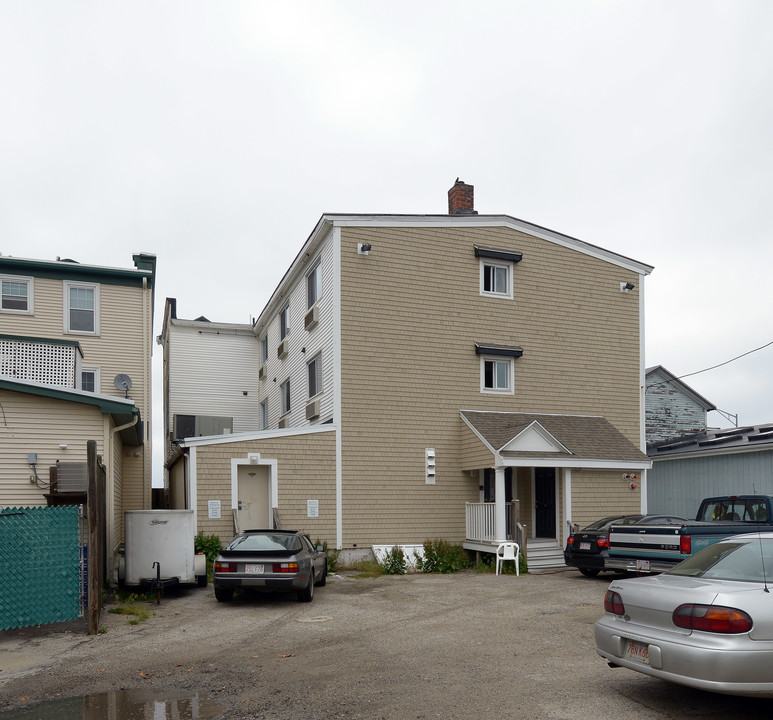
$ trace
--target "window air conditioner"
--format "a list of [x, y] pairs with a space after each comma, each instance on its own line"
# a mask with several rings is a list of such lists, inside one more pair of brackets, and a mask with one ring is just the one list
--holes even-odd
[[304, 326], [306, 330], [310, 330], [318, 324], [319, 316], [318, 310], [318, 306], [315, 305], [307, 312], [304, 318]]
[[320, 404], [318, 400], [307, 404], [306, 409], [306, 419], [309, 420], [319, 417], [320, 413]]

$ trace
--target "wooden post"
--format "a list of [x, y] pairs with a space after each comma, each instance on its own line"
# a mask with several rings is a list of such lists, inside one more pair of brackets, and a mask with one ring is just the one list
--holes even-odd
[[99, 535], [98, 508], [99, 496], [97, 482], [97, 475], [98, 469], [97, 462], [96, 441], [88, 440], [87, 446], [88, 489], [87, 504], [88, 536], [88, 565], [87, 584], [88, 606], [88, 633], [92, 635], [98, 632], [100, 616], [100, 599], [99, 594], [101, 590], [99, 566]]

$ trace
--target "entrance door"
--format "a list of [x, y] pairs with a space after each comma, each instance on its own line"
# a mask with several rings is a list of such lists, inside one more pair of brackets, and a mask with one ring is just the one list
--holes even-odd
[[535, 468], [535, 538], [556, 538], [556, 531], [555, 513], [556, 507], [555, 474], [555, 468]]
[[237, 530], [241, 531], [249, 529], [267, 529], [272, 527], [269, 493], [269, 467], [264, 465], [238, 465]]

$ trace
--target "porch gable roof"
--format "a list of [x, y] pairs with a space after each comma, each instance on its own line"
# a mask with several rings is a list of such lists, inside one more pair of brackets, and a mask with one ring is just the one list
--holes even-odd
[[[568, 465], [585, 465], [619, 463], [649, 468], [651, 464], [647, 456], [602, 416], [590, 416], [462, 410], [461, 415], [463, 420], [494, 454], [502, 459], [532, 459], [536, 462], [548, 460], [557, 466]], [[509, 450], [507, 446], [516, 438], [536, 423], [564, 448], [546, 452]]]

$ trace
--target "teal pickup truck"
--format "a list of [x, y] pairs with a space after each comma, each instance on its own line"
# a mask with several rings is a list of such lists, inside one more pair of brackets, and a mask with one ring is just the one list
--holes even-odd
[[609, 534], [609, 555], [605, 563], [605, 569], [632, 572], [662, 572], [673, 567], [693, 553], [723, 538], [733, 535], [759, 531], [773, 531], [773, 498], [765, 495], [740, 495], [707, 498], [702, 501], [694, 522], [650, 525], [611, 526]]

